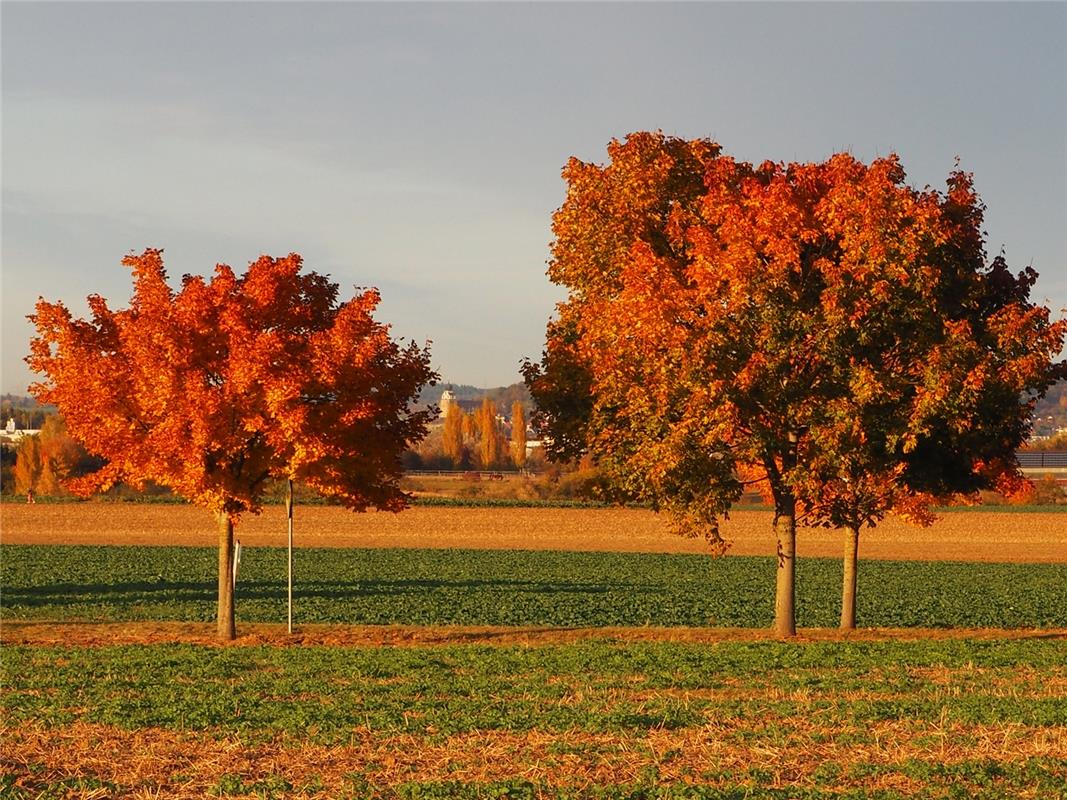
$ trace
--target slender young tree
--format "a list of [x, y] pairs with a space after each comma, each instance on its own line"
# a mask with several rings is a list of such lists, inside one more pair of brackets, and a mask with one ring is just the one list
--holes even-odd
[[463, 431], [464, 413], [457, 402], [450, 400], [445, 410], [445, 419], [443, 429], [443, 448], [445, 455], [451, 459], [454, 465], [458, 466], [462, 460], [464, 448], [464, 435]]
[[70, 482], [71, 489], [85, 494], [124, 481], [138, 486], [153, 480], [213, 512], [218, 526], [218, 636], [227, 640], [235, 637], [232, 570], [234, 522], [245, 512], [257, 513], [265, 485], [270, 478], [295, 479], [353, 509], [402, 510], [408, 497], [399, 488], [402, 452], [424, 434], [429, 411], [409, 412], [421, 386], [434, 378], [427, 349], [394, 342], [387, 327], [372, 318], [380, 296], [372, 289], [338, 303], [338, 287], [316, 272], [301, 274], [302, 259], [294, 253], [284, 258], [261, 257], [240, 277], [225, 265], [218, 265], [211, 280], [186, 275], [178, 292], [169, 287], [160, 250], [149, 250], [122, 260], [134, 273], [133, 295], [128, 309], [113, 311], [101, 296], [90, 296], [91, 319], [75, 319], [63, 304], [39, 300], [32, 320], [37, 330], [27, 362], [44, 379], [30, 388], [39, 401], [58, 406], [72, 434], [108, 462], [101, 470]]
[[31, 490], [35, 490], [41, 475], [42, 468], [39, 435], [29, 435], [21, 437], [16, 448], [16, 460], [14, 470], [14, 475], [16, 494], [27, 495]]
[[502, 438], [496, 416], [496, 409], [492, 399], [485, 397], [477, 415], [479, 430], [478, 456], [480, 465], [484, 469], [489, 469], [499, 461], [502, 442]]
[[511, 451], [512, 459], [518, 469], [523, 469], [526, 459], [526, 447], [527, 441], [525, 411], [520, 401], [515, 401], [512, 406]]

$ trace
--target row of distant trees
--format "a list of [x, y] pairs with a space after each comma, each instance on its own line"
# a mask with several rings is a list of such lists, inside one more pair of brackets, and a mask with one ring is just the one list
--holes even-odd
[[[407, 469], [513, 470], [526, 468], [529, 462], [527, 454], [528, 426], [525, 405], [521, 400], [513, 400], [511, 407], [511, 417], [505, 420], [499, 412], [496, 402], [486, 395], [477, 408], [468, 412], [457, 401], [447, 401], [448, 407], [442, 409], [443, 423], [430, 428], [426, 437], [404, 454], [404, 462]], [[538, 455], [533, 458], [540, 464]]]
[[81, 477], [100, 468], [104, 464], [101, 458], [92, 455], [68, 433], [64, 419], [60, 415], [53, 413], [42, 416], [38, 434], [20, 436], [16, 445], [5, 446], [2, 475], [0, 479], [5, 493], [59, 496], [69, 494], [65, 484], [69, 479]]
[[442, 452], [457, 468], [475, 464], [482, 469], [489, 469], [511, 464], [520, 469], [525, 466], [527, 441], [525, 411], [520, 401], [513, 402], [511, 418], [507, 423], [501, 421], [494, 402], [486, 396], [478, 409], [466, 414], [457, 402], [448, 400], [448, 407], [443, 409], [444, 421], [442, 433]]

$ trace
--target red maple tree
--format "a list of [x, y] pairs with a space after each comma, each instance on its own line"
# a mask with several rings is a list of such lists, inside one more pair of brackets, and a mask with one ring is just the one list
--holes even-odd
[[670, 512], [680, 532], [701, 532], [720, 545], [718, 521], [741, 495], [746, 476], [766, 481], [774, 504], [778, 559], [774, 628], [784, 636], [795, 633], [795, 545], [798, 514], [811, 524], [870, 526], [895, 506], [911, 507], [922, 494], [977, 489], [1025, 436], [1029, 408], [1022, 393], [1041, 393], [1063, 368], [1052, 363], [1061, 348], [1067, 322], [1050, 322], [1048, 309], [1028, 302], [1031, 272], [1013, 276], [1000, 258], [987, 265], [980, 227], [982, 209], [968, 174], [953, 172], [946, 193], [910, 188], [896, 155], [865, 164], [844, 153], [817, 164], [749, 164], [724, 156], [717, 144], [641, 132], [611, 143], [606, 166], [571, 161], [564, 170], [568, 196], [555, 217], [550, 277], [571, 292], [549, 327], [544, 359], [524, 371], [550, 434], [562, 442], [556, 453], [583, 448], [594, 454], [620, 488]]
[[88, 297], [91, 319], [75, 319], [63, 304], [39, 300], [31, 319], [37, 330], [27, 363], [45, 378], [30, 388], [37, 400], [58, 406], [72, 435], [108, 463], [99, 471], [69, 483], [72, 489], [85, 495], [121, 481], [140, 486], [151, 480], [214, 512], [219, 529], [218, 634], [226, 640], [235, 636], [232, 576], [233, 524], [243, 512], [258, 512], [265, 485], [274, 477], [297, 480], [357, 511], [372, 506], [393, 511], [403, 508], [407, 497], [399, 490], [401, 452], [424, 435], [429, 412], [409, 410], [421, 386], [437, 377], [429, 366], [428, 348], [394, 342], [387, 327], [372, 318], [380, 296], [371, 288], [339, 303], [337, 285], [315, 272], [301, 273], [301, 256], [261, 257], [240, 277], [227, 265], [218, 265], [211, 279], [185, 275], [177, 292], [168, 285], [161, 251], [150, 249], [122, 260], [133, 272], [134, 286], [129, 308], [115, 311], [99, 296]]

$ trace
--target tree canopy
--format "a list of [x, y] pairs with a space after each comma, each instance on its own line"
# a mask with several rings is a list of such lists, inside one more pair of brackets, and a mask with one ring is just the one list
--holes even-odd
[[[373, 316], [380, 297], [372, 288], [339, 303], [337, 285], [315, 272], [301, 273], [301, 256], [261, 257], [240, 277], [227, 265], [218, 265], [211, 279], [185, 275], [177, 292], [168, 285], [161, 251], [150, 249], [122, 260], [133, 272], [134, 286], [129, 308], [115, 311], [97, 294], [88, 298], [91, 319], [75, 319], [63, 304], [39, 300], [32, 321], [38, 329], [27, 362], [45, 379], [30, 388], [37, 399], [59, 407], [73, 436], [108, 462], [101, 470], [71, 482], [71, 488], [84, 494], [123, 481], [138, 486], [152, 480], [217, 513], [224, 531], [243, 511], [257, 512], [266, 482], [273, 477], [295, 479], [357, 511], [370, 507], [399, 511], [407, 498], [399, 488], [402, 451], [424, 435], [429, 411], [408, 411], [423, 384], [434, 379], [427, 348], [398, 344]], [[220, 539], [220, 603], [223, 590], [223, 544]]]
[[558, 456], [583, 448], [594, 454], [618, 485], [670, 512], [680, 532], [702, 533], [719, 544], [718, 521], [740, 496], [746, 480], [767, 480], [779, 528], [778, 631], [791, 634], [793, 547], [797, 508], [811, 522], [873, 524], [892, 507], [912, 508], [917, 494], [976, 490], [1011, 466], [1006, 461], [1025, 437], [1030, 409], [1022, 393], [1041, 393], [1063, 369], [1054, 364], [1067, 324], [1028, 300], [1033, 271], [1012, 275], [1002, 257], [987, 263], [981, 227], [983, 208], [968, 174], [954, 170], [944, 192], [909, 188], [899, 159], [894, 154], [866, 165], [845, 153], [816, 164], [748, 164], [725, 156], [714, 142], [639, 133], [609, 144], [606, 166], [571, 160], [564, 170], [568, 197], [555, 215], [550, 278], [570, 291], [549, 328], [543, 360], [524, 371]]

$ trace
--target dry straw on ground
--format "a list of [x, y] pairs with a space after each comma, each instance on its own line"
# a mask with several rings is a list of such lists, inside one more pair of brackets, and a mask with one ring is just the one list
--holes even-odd
[[[894, 721], [865, 725], [862, 731], [846, 724], [830, 726], [800, 716], [710, 721], [700, 727], [628, 733], [480, 731], [444, 737], [396, 734], [356, 729], [346, 745], [317, 745], [306, 740], [268, 741], [249, 746], [231, 737], [216, 738], [209, 733], [146, 729], [131, 731], [79, 722], [61, 730], [32, 725], [0, 730], [7, 765], [26, 775], [33, 763], [35, 780], [57, 781], [80, 775], [119, 785], [135, 797], [189, 798], [206, 796], [224, 775], [240, 775], [245, 784], [281, 778], [298, 790], [314, 777], [321, 789], [309, 796], [334, 797], [356, 773], [375, 786], [430, 781], [492, 782], [520, 777], [537, 784], [577, 789], [597, 785], [635, 784], [653, 769], [661, 782], [715, 784], [756, 767], [770, 773], [774, 787], [814, 787], [818, 769], [829, 763], [840, 768], [834, 788], [893, 789], [908, 794], [921, 793], [923, 784], [893, 769], [915, 760], [945, 765], [978, 758], [1003, 764], [1020, 763], [1031, 757], [1067, 759], [1067, 730], [1061, 727], [1034, 728], [1013, 724], [964, 726], [934, 722]], [[877, 776], [847, 777], [850, 766], [889, 767]], [[775, 738], [757, 734], [768, 726], [779, 732]]]

